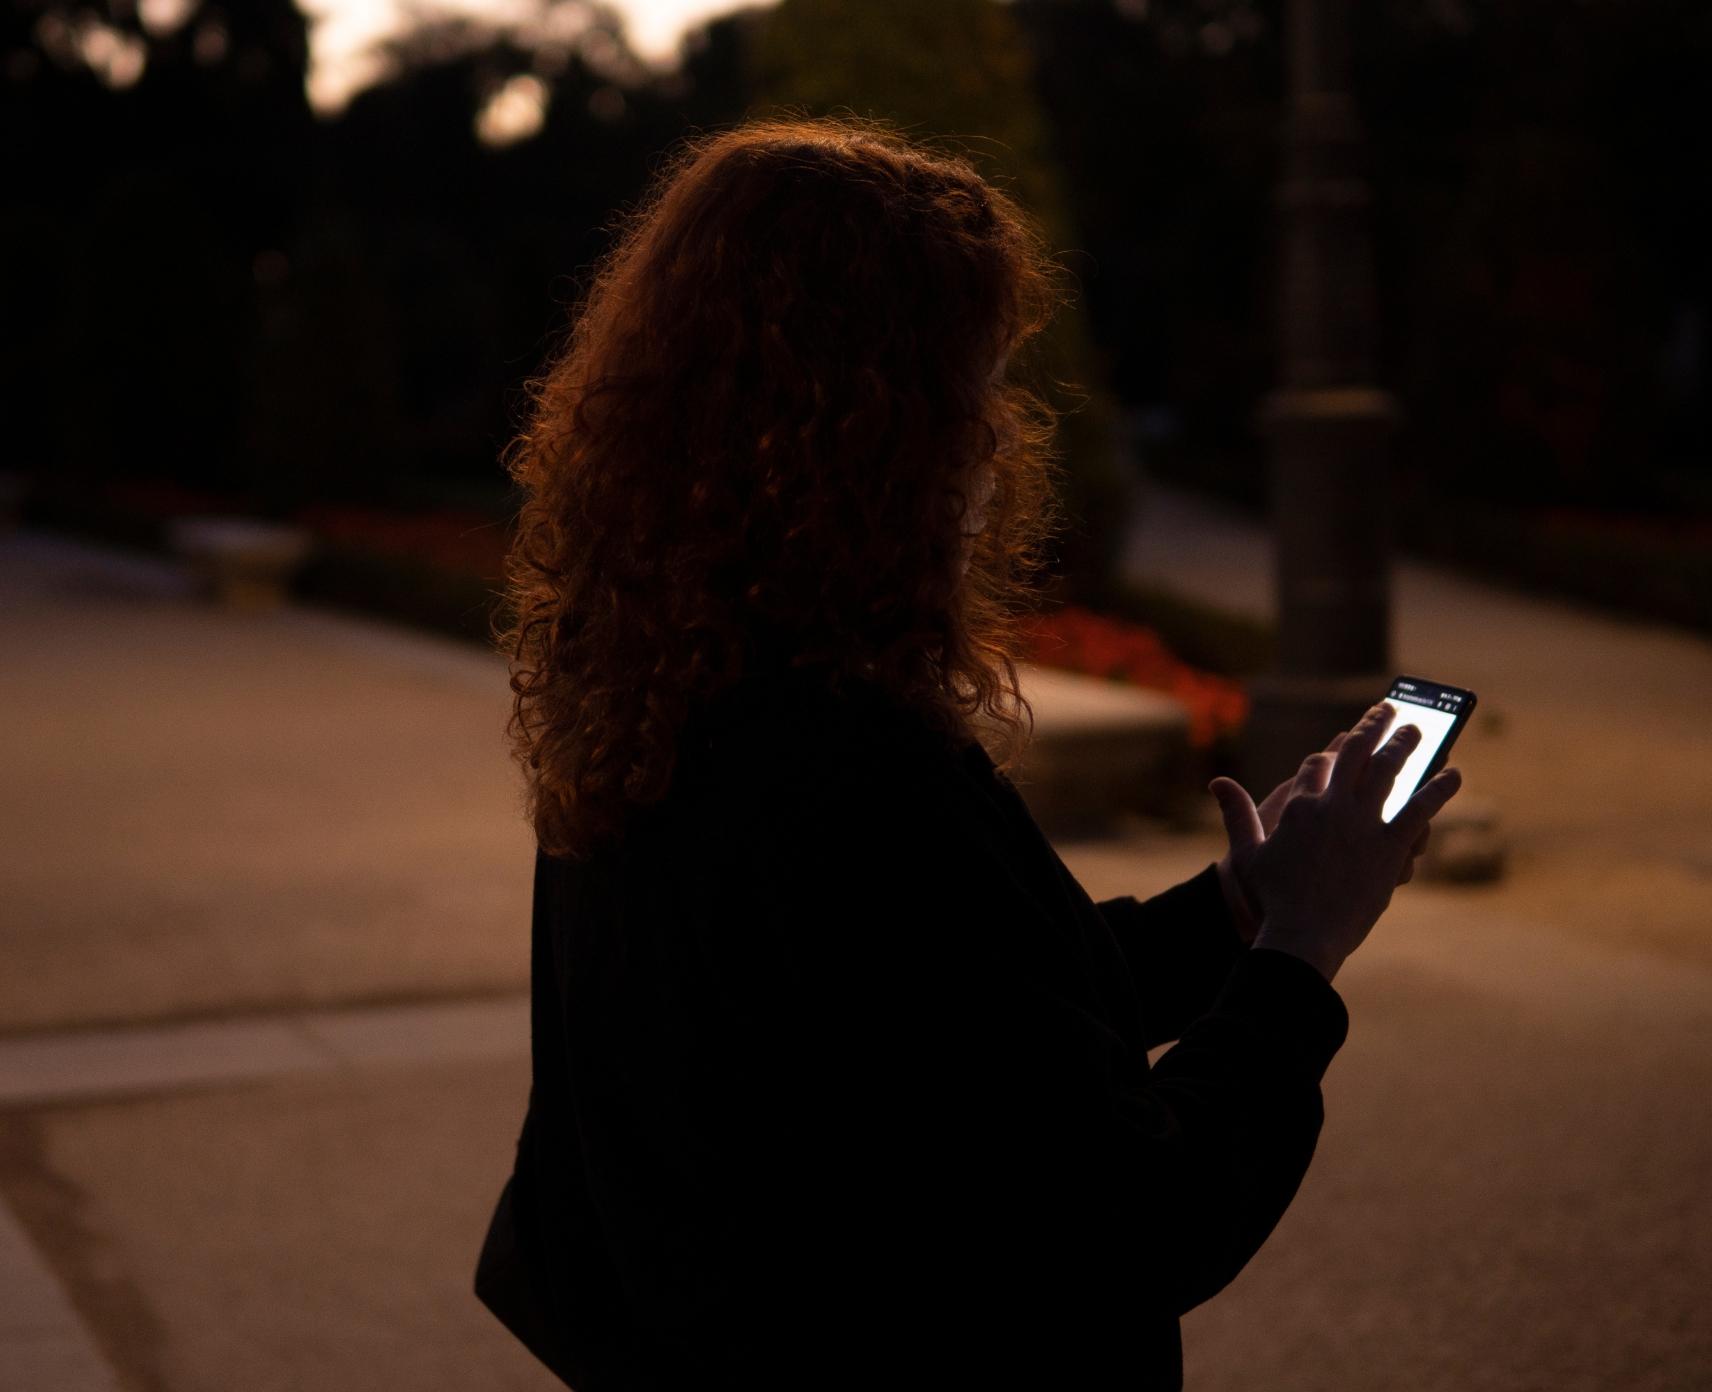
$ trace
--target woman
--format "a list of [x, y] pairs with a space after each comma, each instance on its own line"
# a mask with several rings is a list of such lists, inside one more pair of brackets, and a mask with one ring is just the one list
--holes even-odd
[[[510, 567], [513, 734], [537, 839], [533, 929], [533, 1083], [515, 1158], [480, 1257], [475, 1292], [537, 1357], [573, 1388], [1180, 1387], [1179, 1316], [1229, 1283], [1280, 1219], [1310, 1160], [1321, 1121], [1320, 1080], [1348, 1025], [1331, 978], [1408, 872], [1455, 777], [1440, 776], [1390, 825], [1377, 812], [1401, 757], [1366, 720], [1256, 808], [1238, 784], [1216, 779], [1233, 845], [1226, 859], [1154, 898], [1091, 902], [1044, 839], [1004, 772], [1020, 743], [1017, 618], [1055, 523], [1050, 410], [1005, 374], [1062, 297], [1052, 264], [1021, 209], [961, 160], [915, 146], [874, 122], [759, 120], [684, 145], [625, 223], [554, 363], [532, 385], [533, 412], [508, 467], [526, 492]], [[977, 711], [1010, 736], [1007, 764], [997, 767], [973, 733]], [[1150, 1068], [1147, 1049], [1180, 1040]]]

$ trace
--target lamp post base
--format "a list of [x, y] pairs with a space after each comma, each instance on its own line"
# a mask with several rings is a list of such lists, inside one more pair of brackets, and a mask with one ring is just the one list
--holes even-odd
[[1322, 749], [1341, 731], [1349, 730], [1368, 709], [1385, 697], [1395, 673], [1387, 670], [1346, 676], [1322, 677], [1268, 673], [1255, 677], [1250, 684], [1251, 709], [1237, 755], [1237, 778], [1258, 804], [1279, 783], [1294, 777], [1305, 757]]

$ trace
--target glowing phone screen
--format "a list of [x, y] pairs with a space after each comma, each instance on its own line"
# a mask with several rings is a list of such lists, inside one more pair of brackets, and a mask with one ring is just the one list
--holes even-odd
[[1385, 740], [1389, 740], [1402, 725], [1415, 725], [1423, 737], [1400, 770], [1382, 810], [1382, 820], [1390, 823], [1422, 783], [1437, 754], [1472, 701], [1469, 693], [1412, 678], [1398, 678], [1384, 702], [1393, 709], [1393, 718], [1385, 733]]

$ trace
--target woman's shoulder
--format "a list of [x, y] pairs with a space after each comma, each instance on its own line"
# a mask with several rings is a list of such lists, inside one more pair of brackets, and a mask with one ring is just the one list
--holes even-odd
[[930, 717], [872, 681], [849, 677], [836, 684], [816, 672], [794, 670], [754, 674], [693, 708], [680, 739], [680, 759], [690, 763], [723, 764], [729, 776], [732, 764], [749, 765], [756, 774], [826, 776], [830, 767], [850, 767], [852, 772], [911, 769], [926, 773], [941, 769], [990, 772], [992, 765], [979, 741], [944, 732]]
[[795, 836], [848, 835], [859, 845], [896, 824], [924, 814], [979, 815], [987, 803], [996, 769], [980, 741], [945, 734], [929, 718], [874, 687], [854, 685], [836, 691], [810, 681], [758, 682], [687, 724], [665, 819], [681, 833], [713, 837], [709, 852], [716, 855], [757, 845], [789, 845]]

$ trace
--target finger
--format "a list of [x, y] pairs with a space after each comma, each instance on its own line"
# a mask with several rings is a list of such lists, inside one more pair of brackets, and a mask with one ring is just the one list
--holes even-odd
[[[1348, 732], [1343, 731], [1334, 736], [1325, 749], [1305, 759], [1296, 777], [1278, 789], [1286, 795], [1279, 800], [1273, 816], [1281, 813], [1283, 803], [1298, 792], [1318, 795], [1325, 790], [1337, 752], [1347, 738]], [[1262, 817], [1266, 822], [1269, 808], [1263, 804]], [[1267, 823], [1269, 832], [1275, 820]]]
[[1385, 734], [1393, 715], [1392, 707], [1384, 702], [1368, 711], [1348, 733], [1338, 750], [1327, 788], [1333, 793], [1352, 793], [1359, 787], [1369, 759]]
[[1290, 796], [1301, 794], [1317, 795], [1324, 790], [1331, 773], [1335, 755], [1329, 752], [1322, 751], [1308, 756], [1304, 759], [1289, 787]]
[[1281, 817], [1282, 811], [1295, 789], [1294, 778], [1276, 786], [1270, 794], [1259, 805], [1257, 810], [1262, 826], [1263, 836], [1268, 837], [1275, 831]]
[[1325, 791], [1335, 762], [1336, 755], [1348, 737], [1348, 731], [1337, 734], [1328, 745], [1316, 767], [1317, 780], [1309, 791], [1318, 794]]
[[1461, 771], [1453, 767], [1444, 770], [1426, 783], [1414, 793], [1390, 824], [1393, 835], [1410, 842], [1420, 835], [1423, 829], [1461, 786]]
[[1399, 885], [1407, 883], [1413, 878], [1417, 860], [1424, 852], [1430, 836], [1431, 826], [1429, 822], [1421, 831], [1410, 848], [1403, 871], [1398, 881]]
[[1233, 855], [1259, 845], [1263, 839], [1263, 830], [1259, 814], [1248, 792], [1234, 780], [1221, 776], [1212, 780], [1208, 788], [1218, 802]]
[[1418, 747], [1422, 736], [1420, 729], [1412, 724], [1402, 724], [1370, 758], [1366, 774], [1361, 782], [1360, 795], [1367, 802], [1375, 806], [1382, 806], [1390, 796], [1400, 770]]

